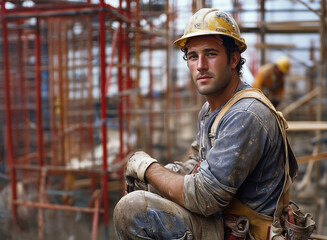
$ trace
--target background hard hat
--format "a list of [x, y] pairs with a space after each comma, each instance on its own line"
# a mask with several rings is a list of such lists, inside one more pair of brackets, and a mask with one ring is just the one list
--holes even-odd
[[207, 8], [203, 8], [198, 11], [190, 18], [186, 27], [184, 31], [184, 35], [173, 43], [178, 47], [183, 48], [188, 38], [205, 35], [225, 35], [230, 37], [234, 39], [235, 43], [238, 47], [240, 52], [244, 52], [246, 50], [247, 46], [244, 39], [240, 35], [240, 31], [238, 26], [235, 20], [227, 13], [221, 10], [217, 9]]
[[288, 57], [284, 56], [279, 58], [275, 61], [275, 64], [280, 70], [283, 74], [287, 74], [289, 72], [290, 64]]

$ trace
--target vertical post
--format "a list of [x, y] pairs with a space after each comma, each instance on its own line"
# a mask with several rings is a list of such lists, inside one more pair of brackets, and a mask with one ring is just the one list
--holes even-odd
[[[149, 121], [149, 154], [152, 155], [153, 153], [153, 124], [154, 120], [153, 107], [153, 99], [154, 101], [153, 94], [153, 81], [152, 62], [152, 44], [153, 38], [151, 35], [149, 38], [149, 99], [150, 103], [149, 110], [150, 108]], [[150, 29], [152, 30], [152, 24]]]
[[[260, 0], [260, 13], [261, 11], [260, 18], [261, 21], [260, 26], [260, 35], [261, 43], [265, 43], [265, 10], [265, 0]], [[265, 49], [263, 48], [261, 48], [261, 66], [265, 64], [266, 62], [266, 56]]]
[[[107, 136], [106, 113], [106, 94], [105, 90], [106, 78], [105, 80], [106, 73], [105, 68], [106, 64], [105, 35], [105, 16], [104, 11], [105, 5], [104, 0], [100, 0], [99, 8], [100, 6], [99, 15], [99, 40], [100, 62], [100, 76], [101, 98], [101, 128], [102, 136], [103, 158], [103, 172], [107, 172], [108, 167], [107, 166]], [[104, 208], [104, 213], [103, 220], [105, 225], [108, 225], [109, 215], [108, 217], [109, 210], [108, 193], [107, 182], [107, 178], [108, 180], [107, 174], [103, 174], [102, 179], [102, 188]]]
[[[125, 56], [126, 62], [128, 66], [126, 69], [126, 79], [127, 83], [126, 84], [126, 88], [127, 90], [132, 89], [132, 83], [130, 75], [130, 66], [129, 68], [130, 60], [130, 46], [129, 44], [130, 42], [128, 38], [128, 34], [129, 33], [125, 32], [125, 51], [126, 49]], [[128, 111], [130, 110], [130, 99], [128, 95], [127, 94], [126, 101], [126, 105], [127, 113], [125, 118], [126, 120], [126, 132], [127, 136], [130, 136], [129, 131], [129, 127], [130, 115]], [[127, 4], [126, 8], [128, 9], [127, 15], [129, 20], [131, 19], [131, 13], [130, 0], [127, 0]], [[126, 151], [127, 153], [130, 151], [130, 147], [128, 144], [127, 147]], [[126, 29], [130, 29], [130, 22], [128, 22], [126, 28]]]
[[43, 145], [42, 114], [42, 109], [41, 88], [41, 84], [40, 63], [41, 65], [40, 48], [41, 48], [40, 43], [39, 19], [38, 17], [36, 23], [35, 44], [35, 81], [36, 89], [35, 87], [36, 95], [36, 117], [37, 139], [37, 161], [39, 166], [43, 166]]
[[[88, 136], [90, 144], [90, 145], [92, 160], [92, 166], [94, 166], [95, 159], [94, 148], [93, 129], [93, 112], [94, 106], [92, 90], [93, 90], [92, 68], [92, 38], [92, 20], [91, 16], [87, 16], [87, 28], [88, 32], [87, 41], [87, 49], [88, 61], [87, 68], [88, 88], [88, 110], [91, 114], [89, 116], [88, 123], [89, 121]], [[91, 175], [91, 186], [93, 192], [95, 189], [95, 177], [93, 173]]]
[[[40, 52], [41, 47], [40, 38], [40, 34], [39, 27], [40, 29], [39, 17], [36, 20], [36, 28], [34, 44], [35, 52], [34, 51], [35, 57], [35, 61], [34, 65], [35, 73], [35, 92], [36, 110], [35, 108], [36, 114], [36, 119], [37, 141], [37, 158], [38, 166], [42, 167], [43, 163], [43, 142], [42, 119], [42, 109], [41, 88], [41, 84], [40, 63], [41, 65]], [[38, 209], [38, 240], [43, 240], [43, 230], [42, 232], [43, 224], [42, 225], [43, 220], [42, 209]], [[42, 202], [42, 192], [45, 179], [44, 173], [46, 172], [42, 171], [41, 179], [39, 185], [40, 183], [40, 193], [39, 191], [40, 202]]]
[[[122, 72], [123, 66], [123, 46], [124, 42], [123, 39], [122, 26], [122, 22], [120, 19], [119, 23], [119, 27], [118, 44], [119, 42], [118, 49], [118, 77], [118, 90], [119, 94], [118, 101], [119, 99], [118, 106], [118, 112], [119, 132], [119, 140], [120, 144], [119, 153], [119, 159], [120, 161], [123, 157], [123, 98], [120, 94], [123, 90], [123, 70]], [[122, 0], [120, 0], [119, 9], [122, 10]]]
[[[321, 7], [320, 14], [321, 12], [320, 22], [321, 20], [320, 29], [320, 55], [319, 68], [318, 83], [317, 81], [318, 87], [317, 102], [316, 121], [321, 121], [322, 117], [322, 111], [323, 79], [326, 73], [326, 52], [327, 48], [326, 35], [326, 20], [325, 22], [326, 14], [326, 0], [321, 0]], [[321, 161], [317, 161], [316, 164], [315, 182], [316, 180], [315, 189], [315, 215], [319, 217], [320, 209], [319, 205], [320, 188], [319, 183], [321, 176]], [[318, 140], [317, 144], [318, 152], [319, 153], [321, 149], [320, 138], [321, 140], [321, 132], [319, 129], [316, 133], [316, 137]], [[318, 233], [322, 230], [318, 228]]]
[[169, 12], [169, 1], [166, 1], [166, 19], [167, 17], [166, 26], [166, 105], [165, 107], [167, 112], [165, 114], [165, 123], [166, 143], [166, 159], [169, 160], [171, 159], [170, 138], [170, 112], [169, 114], [170, 106], [170, 76], [169, 65], [170, 61], [169, 60], [170, 56], [169, 51], [170, 48], [169, 43], [170, 45], [169, 36], [169, 23], [170, 19]]
[[14, 160], [12, 142], [12, 134], [11, 119], [10, 94], [10, 84], [9, 61], [9, 57], [8, 48], [9, 50], [8, 42], [7, 21], [5, 17], [6, 15], [5, 6], [6, 0], [1, 0], [1, 22], [2, 26], [3, 46], [4, 71], [5, 88], [5, 92], [6, 126], [6, 137], [7, 149], [9, 164], [10, 179], [12, 200], [12, 215], [14, 227], [17, 222], [17, 209], [15, 203], [17, 198], [16, 179], [16, 173], [14, 167]]
[[28, 118], [26, 106], [25, 91], [25, 86], [24, 88], [25, 83], [24, 70], [24, 62], [23, 60], [25, 55], [24, 54], [24, 49], [22, 49], [22, 42], [21, 40], [23, 33], [21, 29], [20, 28], [17, 32], [17, 39], [18, 45], [17, 43], [18, 58], [19, 78], [21, 100], [22, 108], [23, 128], [24, 137], [23, 135], [24, 148], [24, 155], [27, 156], [29, 152], [29, 143]]
[[57, 153], [58, 148], [57, 144], [54, 143], [53, 139], [55, 139], [56, 133], [56, 118], [55, 113], [56, 115], [55, 106], [55, 81], [54, 77], [55, 73], [54, 66], [54, 36], [55, 32], [53, 27], [55, 24], [52, 20], [48, 19], [47, 21], [48, 27], [48, 43], [49, 75], [49, 92], [48, 90], [49, 97], [50, 117], [50, 132], [51, 152], [52, 156], [50, 165], [51, 164], [53, 166], [57, 165], [58, 161], [58, 151]]
[[[141, 52], [140, 41], [140, 4], [138, 0], [136, 1], [135, 16], [136, 20], [135, 25], [136, 30], [135, 33], [135, 53], [136, 73], [135, 88], [140, 90], [140, 73], [141, 69], [140, 56]], [[145, 148], [146, 146], [145, 139], [145, 135], [143, 129], [141, 125], [140, 115], [136, 113], [136, 117], [137, 135], [137, 140], [138, 148]], [[136, 97], [135, 106], [138, 111], [141, 106], [141, 95], [139, 90]]]

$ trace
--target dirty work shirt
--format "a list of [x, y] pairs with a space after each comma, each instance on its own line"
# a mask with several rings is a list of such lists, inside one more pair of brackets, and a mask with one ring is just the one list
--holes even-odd
[[[184, 179], [183, 194], [186, 209], [205, 216], [209, 216], [220, 211], [229, 204], [234, 196], [244, 204], [259, 213], [272, 216], [279, 196], [282, 189], [284, 178], [284, 147], [282, 135], [278, 127], [277, 121], [269, 109], [262, 103], [255, 99], [247, 98], [239, 101], [232, 106], [221, 119], [216, 132], [214, 144], [211, 149], [211, 145], [209, 136], [210, 128], [221, 108], [211, 112], [208, 103], [204, 104], [199, 114], [197, 142], [200, 146], [199, 154], [202, 161], [197, 174], [186, 175]], [[244, 83], [237, 91], [250, 87], [248, 84]]]

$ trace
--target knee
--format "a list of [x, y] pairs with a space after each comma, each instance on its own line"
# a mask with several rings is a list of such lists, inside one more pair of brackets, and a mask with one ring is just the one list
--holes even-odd
[[134, 191], [122, 197], [116, 205], [114, 211], [114, 218], [119, 217], [126, 214], [131, 215], [131, 213], [135, 213], [136, 211], [140, 211], [145, 210], [146, 206], [146, 203], [144, 195], [144, 191]]
[[[122, 198], [120, 200], [116, 205], [114, 209], [113, 218], [114, 225], [116, 229], [118, 235], [124, 234], [128, 234], [129, 231], [137, 230], [137, 225], [139, 221], [137, 219], [142, 217], [146, 218], [145, 214], [147, 205], [145, 199], [144, 195], [144, 191], [135, 191], [128, 194]], [[124, 239], [129, 239], [127, 238], [121, 238]]]

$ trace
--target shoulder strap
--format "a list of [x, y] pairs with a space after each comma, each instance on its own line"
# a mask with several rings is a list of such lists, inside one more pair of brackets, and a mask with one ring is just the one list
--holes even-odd
[[[283, 135], [285, 134], [285, 130], [288, 128], [287, 123], [283, 116], [281, 112], [276, 111], [275, 107], [273, 105], [266, 96], [262, 93], [260, 89], [252, 88], [248, 88], [250, 89], [245, 89], [235, 93], [223, 107], [216, 117], [211, 127], [210, 134], [211, 136], [215, 136], [217, 129], [219, 123], [221, 119], [231, 106], [233, 105], [240, 100], [244, 98], [254, 98], [260, 101], [264, 104], [272, 111], [276, 118], [280, 128]], [[211, 138], [211, 144], [213, 147], [214, 138], [215, 137]]]
[[[285, 179], [282, 191], [279, 197], [274, 215], [274, 219], [281, 215], [283, 210], [288, 204], [289, 199], [288, 190], [292, 182], [292, 179], [290, 175], [289, 162], [290, 161], [289, 156], [289, 152], [290, 148], [286, 136], [286, 129], [288, 128], [287, 123], [281, 112], [277, 111], [267, 97], [262, 93], [260, 89], [250, 88], [249, 89], [245, 89], [238, 92], [232, 96], [230, 100], [226, 103], [216, 117], [215, 121], [212, 125], [210, 132], [211, 137], [211, 143], [213, 147], [213, 145], [218, 125], [221, 119], [231, 106], [240, 100], [246, 98], [254, 98], [258, 100], [267, 106], [271, 111], [274, 115], [277, 121], [280, 130], [282, 134], [285, 147]], [[291, 151], [291, 156], [294, 157], [293, 153]]]

